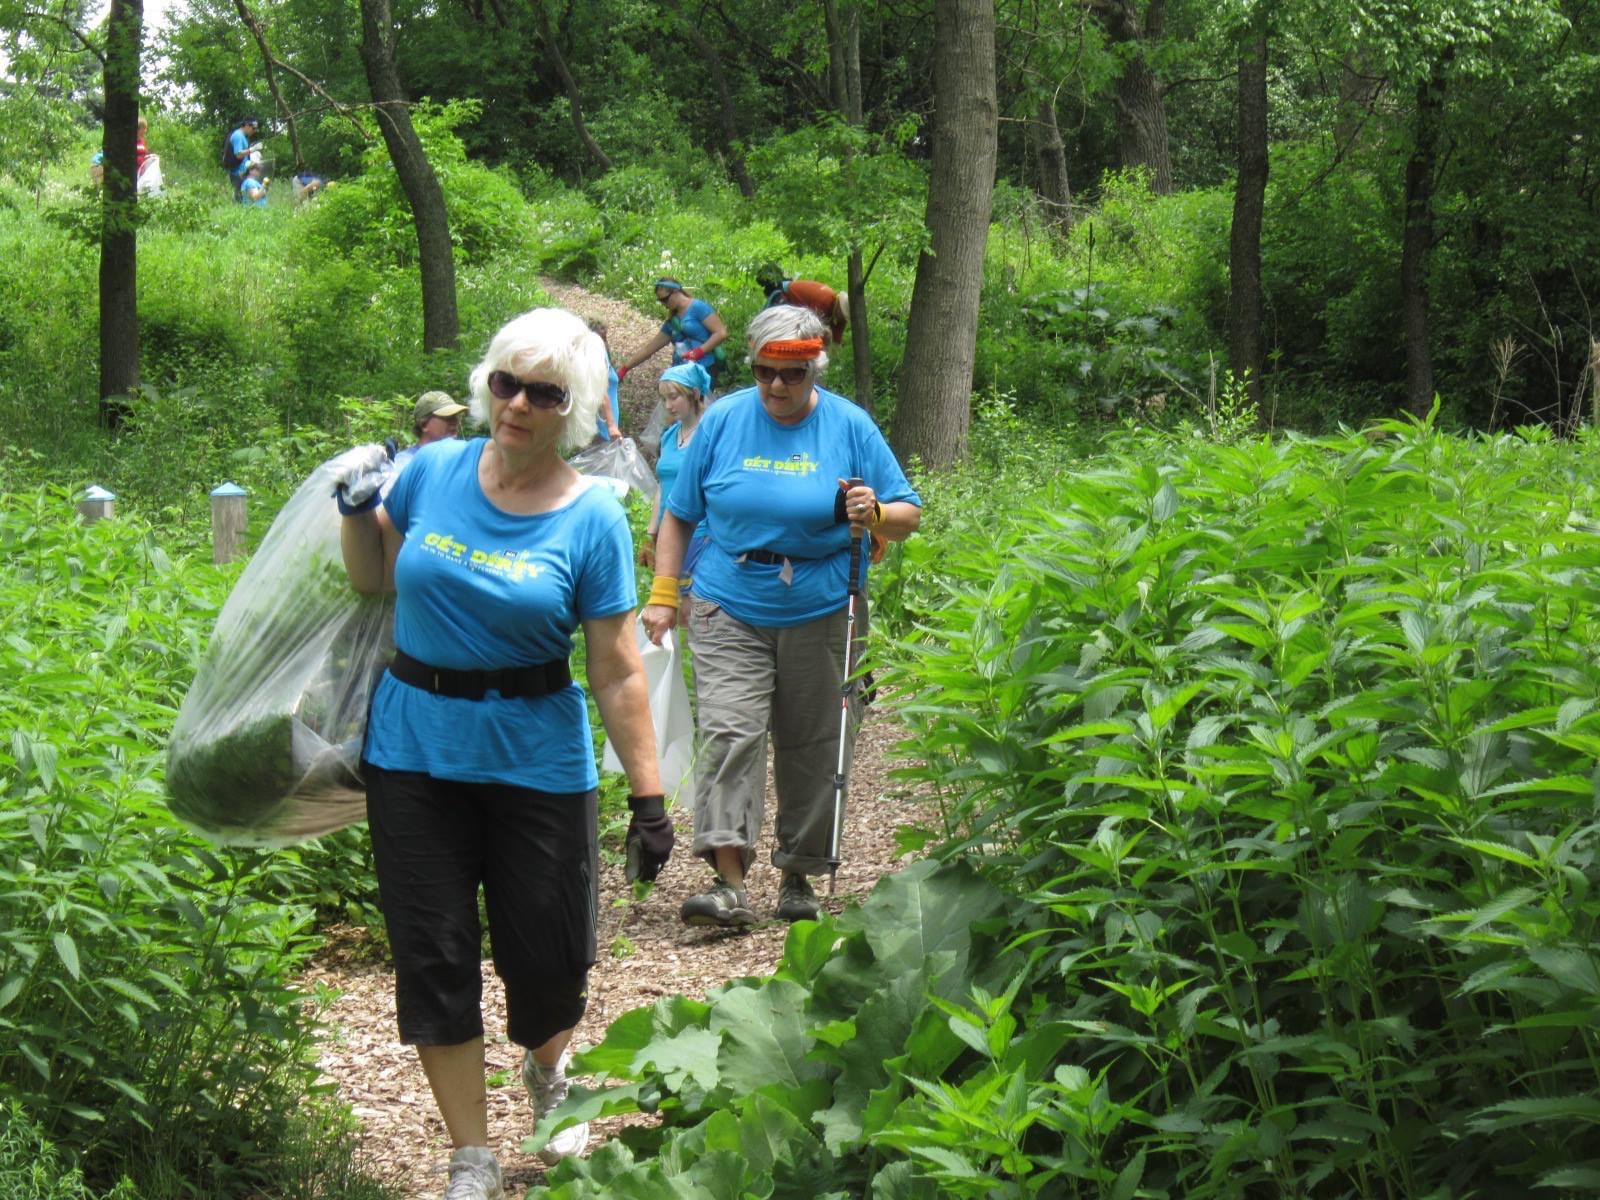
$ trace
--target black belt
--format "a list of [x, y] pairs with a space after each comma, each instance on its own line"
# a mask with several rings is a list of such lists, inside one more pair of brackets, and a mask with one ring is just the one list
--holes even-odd
[[490, 689], [495, 690], [504, 698], [529, 698], [552, 694], [565, 688], [573, 682], [568, 661], [562, 660], [533, 665], [485, 670], [457, 670], [432, 666], [397, 650], [388, 672], [402, 682], [435, 694], [453, 698], [481, 700]]
[[754, 562], [766, 565], [781, 565], [787, 561], [810, 561], [809, 558], [793, 555], [786, 555], [763, 549], [757, 549], [744, 552], [739, 557], [746, 561]]

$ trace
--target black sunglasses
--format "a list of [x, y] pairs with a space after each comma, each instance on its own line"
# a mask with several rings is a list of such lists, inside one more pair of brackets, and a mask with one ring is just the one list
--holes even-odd
[[760, 364], [751, 364], [751, 371], [757, 381], [763, 384], [770, 384], [776, 378], [780, 378], [787, 386], [795, 386], [804, 382], [810, 374], [810, 366], [776, 368]]
[[524, 382], [509, 372], [497, 370], [489, 374], [486, 381], [488, 389], [494, 397], [503, 401], [511, 401], [520, 392], [525, 395], [530, 405], [542, 409], [558, 409], [567, 402], [567, 391], [556, 384], [539, 381]]

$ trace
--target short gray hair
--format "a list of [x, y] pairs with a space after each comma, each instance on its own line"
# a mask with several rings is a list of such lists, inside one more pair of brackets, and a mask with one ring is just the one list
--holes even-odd
[[[747, 363], [759, 354], [762, 347], [771, 341], [790, 340], [821, 339], [825, 347], [828, 339], [827, 328], [816, 314], [809, 309], [791, 305], [778, 305], [762, 310], [747, 326]], [[829, 363], [825, 348], [815, 360], [810, 360], [814, 375], [820, 375]]]
[[480, 363], [471, 371], [469, 405], [474, 423], [487, 424], [491, 408], [487, 379], [494, 370], [505, 370], [521, 378], [540, 368], [556, 376], [561, 386], [567, 390], [570, 406], [559, 447], [564, 454], [587, 445], [594, 438], [600, 406], [608, 400], [608, 358], [603, 342], [579, 316], [560, 308], [533, 309], [512, 319], [494, 335]]

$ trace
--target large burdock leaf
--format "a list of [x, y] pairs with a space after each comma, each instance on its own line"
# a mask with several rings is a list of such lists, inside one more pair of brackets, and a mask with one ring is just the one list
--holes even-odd
[[773, 1086], [796, 1090], [825, 1074], [825, 1067], [806, 1058], [813, 1042], [806, 1007], [811, 992], [793, 981], [774, 979], [759, 987], [739, 986], [724, 991], [711, 1010], [709, 1029], [721, 1039], [717, 1062], [722, 1083], [739, 1096]]
[[926, 969], [907, 972], [892, 983], [875, 991], [862, 1007], [852, 1025], [852, 1036], [827, 1055], [842, 1068], [834, 1086], [834, 1102], [829, 1109], [816, 1114], [829, 1149], [836, 1153], [862, 1139], [863, 1117], [871, 1093], [891, 1082], [891, 1062], [904, 1056], [906, 1041], [920, 1013], [928, 1007]]
[[847, 911], [838, 922], [845, 933], [862, 932], [876, 959], [881, 978], [890, 979], [920, 968], [926, 960], [944, 951], [955, 955], [950, 968], [963, 975], [974, 924], [1000, 915], [1008, 902], [1004, 896], [963, 863], [944, 865], [925, 860], [883, 880], [859, 909]]

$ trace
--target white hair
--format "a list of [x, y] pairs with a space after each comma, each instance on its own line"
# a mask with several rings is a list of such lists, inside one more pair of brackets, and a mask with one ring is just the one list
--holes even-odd
[[[760, 354], [761, 348], [771, 341], [788, 340], [821, 339], [825, 347], [828, 340], [828, 330], [819, 317], [809, 309], [792, 305], [775, 305], [760, 312], [751, 321], [747, 329], [748, 362]], [[825, 348], [816, 359], [808, 361], [814, 376], [821, 374], [829, 362]]]
[[469, 405], [474, 424], [487, 424], [490, 411], [489, 375], [496, 370], [505, 370], [521, 379], [538, 370], [552, 375], [567, 392], [570, 405], [560, 443], [562, 454], [584, 447], [593, 439], [600, 407], [608, 401], [608, 358], [603, 342], [580, 317], [564, 309], [542, 308], [523, 313], [505, 324], [493, 337], [480, 363], [471, 371]]

